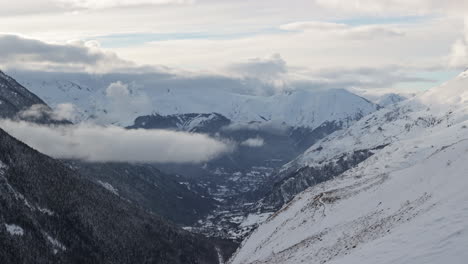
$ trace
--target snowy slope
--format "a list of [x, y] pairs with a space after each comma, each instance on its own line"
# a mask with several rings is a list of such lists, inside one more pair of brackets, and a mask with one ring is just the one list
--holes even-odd
[[218, 93], [200, 94], [197, 90], [190, 94], [186, 91], [178, 90], [167, 94], [166, 96], [155, 94], [155, 105], [160, 106], [161, 112], [166, 112], [164, 114], [190, 112], [200, 113], [211, 112], [217, 112], [236, 122], [269, 121], [285, 124], [296, 127], [302, 126], [314, 128], [326, 121], [338, 120], [357, 119], [375, 110], [375, 106], [361, 98], [354, 95], [344, 90], [310, 91], [306, 90], [297, 90], [290, 92], [286, 92], [270, 96], [260, 96], [231, 93]]
[[392, 106], [397, 104], [409, 98], [397, 94], [391, 93], [389, 94], [387, 94], [378, 99], [376, 103], [381, 106], [384, 107]]
[[389, 144], [368, 159], [334, 179], [307, 189], [261, 225], [244, 243], [230, 263], [432, 263], [466, 263], [468, 239], [468, 164], [466, 160], [468, 156], [468, 71], [454, 80], [401, 104], [395, 109], [383, 109], [359, 121], [343, 134], [332, 135], [314, 145], [303, 155], [287, 166], [316, 166], [339, 155], [361, 149], [371, 149], [377, 146]]
[[[231, 79], [225, 79], [218, 81], [206, 81], [202, 79], [186, 79], [170, 75], [100, 75], [72, 74], [55, 75], [48, 73], [37, 75], [30, 73], [12, 72], [13, 76], [52, 106], [62, 103], [72, 103], [78, 107], [80, 113], [78, 119], [84, 119], [93, 118], [100, 122], [107, 123], [116, 123], [126, 126], [131, 125], [136, 117], [156, 113], [163, 115], [195, 113], [218, 113], [225, 116], [234, 122], [242, 123], [255, 121], [281, 123], [295, 127], [305, 127], [316, 128], [326, 121], [351, 121], [366, 115], [376, 110], [376, 105], [346, 90], [327, 90], [301, 89], [269, 95], [256, 95], [251, 92], [252, 88], [241, 80]], [[120, 82], [126, 86], [128, 93], [124, 98], [120, 98], [118, 102], [114, 102], [115, 98], [109, 97], [107, 91], [109, 84]], [[118, 109], [114, 108], [119, 105]]]

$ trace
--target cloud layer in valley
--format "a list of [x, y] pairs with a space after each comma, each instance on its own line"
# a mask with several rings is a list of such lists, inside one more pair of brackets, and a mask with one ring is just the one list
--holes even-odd
[[0, 120], [0, 127], [20, 140], [39, 151], [55, 158], [70, 159], [78, 159], [96, 162], [143, 162], [166, 163], [196, 163], [205, 162], [233, 150], [233, 146], [229, 143], [219, 141], [202, 134], [195, 134], [162, 130], [129, 130], [114, 126], [99, 126], [86, 124], [63, 126], [45, 126], [24, 122], [17, 122], [9, 120]]
[[250, 138], [242, 142], [241, 145], [242, 146], [250, 147], [255, 148], [264, 146], [265, 143], [263, 138], [258, 137], [256, 138]]

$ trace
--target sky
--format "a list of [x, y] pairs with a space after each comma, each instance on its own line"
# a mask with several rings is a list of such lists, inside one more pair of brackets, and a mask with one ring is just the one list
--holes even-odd
[[[53, 71], [64, 71], [108, 72], [166, 70], [186, 75], [201, 74], [217, 74], [240, 78], [303, 80], [333, 82], [337, 80], [351, 82], [350, 88], [419, 90], [434, 86], [451, 78], [466, 67], [468, 60], [468, 31], [465, 18], [468, 12], [468, 2], [460, 0], [280, 0], [87, 0], [22, 0], [10, 1], [0, 0], [0, 67], [4, 69], [19, 68]], [[359, 80], [358, 85], [350, 80]]]
[[[468, 67], [468, 1], [460, 0], [189, 0], [18, 0], [12, 1], [0, 0], [0, 69], [10, 74], [59, 80], [70, 78], [93, 82], [106, 88], [106, 97], [116, 105], [107, 105], [114, 115], [121, 117], [146, 108], [149, 101], [145, 96], [130, 96], [130, 85], [151, 89], [154, 84], [164, 84], [168, 89], [184, 87], [202, 90], [208, 86], [256, 96], [267, 96], [289, 89], [328, 89], [343, 88], [369, 98], [376, 98], [387, 93], [411, 94], [429, 89], [451, 79]], [[203, 162], [234, 150], [236, 144], [258, 148], [264, 144], [262, 139], [254, 138], [241, 142], [225, 142], [203, 136], [164, 131], [129, 131], [113, 126], [102, 127], [91, 124], [78, 124], [70, 128], [42, 127], [30, 124], [0, 120], [3, 128], [53, 157], [78, 158], [94, 161]], [[78, 109], [68, 102], [59, 102], [53, 116], [67, 118]], [[179, 142], [192, 146], [189, 152]], [[26, 114], [35, 113], [41, 109], [32, 109]], [[161, 154], [158, 149], [168, 150]]]

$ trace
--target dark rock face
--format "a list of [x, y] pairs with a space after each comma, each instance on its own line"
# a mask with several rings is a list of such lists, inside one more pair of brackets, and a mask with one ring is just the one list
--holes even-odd
[[102, 186], [97, 185], [62, 163], [37, 152], [0, 130], [0, 263], [172, 263], [218, 263], [218, 255], [214, 245], [205, 238], [186, 232], [141, 209]]
[[118, 195], [147, 210], [170, 220], [179, 225], [191, 225], [205, 216], [215, 208], [215, 201], [205, 197], [193, 191], [189, 190], [187, 186], [179, 183], [179, 175], [170, 175], [162, 172], [153, 165], [147, 164], [107, 163], [91, 163], [75, 161], [66, 161], [72, 168], [80, 172], [80, 174], [92, 181], [101, 186], [107, 186], [110, 190]]
[[[334, 132], [339, 130], [346, 126], [343, 121], [331, 121], [329, 122], [325, 122], [320, 126], [314, 129], [306, 128], [305, 127], [293, 128], [290, 133], [290, 135], [295, 141], [302, 153], [306, 149], [314, 144], [319, 140], [333, 133]], [[362, 117], [360, 116], [353, 120], [349, 120], [348, 123], [353, 121], [358, 120]]]
[[351, 153], [346, 153], [335, 159], [329, 161], [318, 166], [307, 166], [296, 170], [292, 172], [286, 172], [282, 175], [276, 176], [281, 179], [276, 182], [266, 196], [260, 201], [259, 206], [261, 210], [271, 211], [275, 211], [281, 208], [285, 204], [293, 199], [295, 195], [296, 195], [310, 187], [329, 180], [356, 166], [370, 157], [374, 154], [374, 150], [383, 148], [385, 146], [380, 146], [373, 149], [358, 150]]
[[188, 113], [190, 114], [172, 115], [164, 116], [156, 114], [152, 115], [139, 117], [135, 120], [134, 125], [129, 127], [131, 129], [141, 128], [146, 129], [167, 129], [210, 134], [215, 133], [225, 126], [229, 125], [231, 121], [222, 115], [216, 113], [204, 114]]

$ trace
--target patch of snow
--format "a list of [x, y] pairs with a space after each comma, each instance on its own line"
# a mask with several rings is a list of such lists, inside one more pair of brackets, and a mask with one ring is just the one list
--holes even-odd
[[251, 226], [260, 224], [264, 222], [268, 219], [268, 217], [272, 215], [272, 213], [264, 213], [260, 214], [249, 214], [243, 221], [240, 226], [243, 227]]
[[46, 208], [36, 207], [41, 213], [46, 214], [50, 216], [53, 216], [54, 214], [54, 212]]
[[218, 246], [216, 246], [215, 249], [217, 253], [218, 257], [218, 262], [219, 264], [223, 264], [225, 263], [224, 258], [222, 254], [222, 252]]
[[50, 242], [53, 247], [53, 253], [56, 254], [57, 254], [59, 250], [64, 251], [66, 250], [66, 248], [61, 242], [56, 239], [52, 237], [48, 234], [47, 233], [45, 234], [48, 241]]
[[99, 179], [98, 182], [98, 183], [107, 190], [118, 196], [119, 196], [118, 191], [117, 189], [113, 187], [110, 183], [100, 181]]
[[9, 234], [10, 232], [10, 235], [17, 236], [23, 236], [24, 234], [24, 229], [19, 226], [12, 224], [5, 224], [6, 229]]

